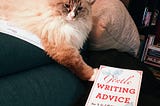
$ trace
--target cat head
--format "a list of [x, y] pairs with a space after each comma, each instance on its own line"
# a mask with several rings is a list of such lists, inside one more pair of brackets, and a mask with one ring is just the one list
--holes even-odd
[[55, 8], [52, 10], [56, 10], [53, 12], [57, 13], [53, 15], [61, 16], [67, 20], [69, 21], [74, 20], [80, 19], [83, 18], [88, 18], [86, 17], [91, 16], [91, 5], [96, 1], [94, 0], [56, 0], [58, 1], [54, 0], [49, 0], [51, 1], [50, 4], [51, 8]]

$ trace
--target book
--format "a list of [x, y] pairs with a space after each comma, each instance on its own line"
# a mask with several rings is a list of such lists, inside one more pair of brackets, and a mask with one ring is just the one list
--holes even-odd
[[144, 11], [143, 17], [142, 20], [142, 25], [146, 27], [149, 26], [152, 14], [152, 11], [148, 8], [150, 7], [146, 7]]
[[[148, 50], [147, 55], [152, 56], [159, 58], [160, 58], [160, 48], [157, 48], [152, 46], [148, 48]], [[158, 49], [159, 49], [159, 50], [158, 51]]]
[[86, 103], [85, 106], [137, 106], [140, 89], [142, 77], [142, 73], [144, 72], [138, 70], [134, 70], [118, 68], [106, 66], [100, 66], [99, 71], [97, 75], [93, 85]]
[[149, 47], [153, 46], [155, 37], [155, 35], [149, 35], [148, 38], [147, 38], [145, 43], [143, 52], [141, 57], [141, 61], [144, 61], [146, 57], [148, 50]]
[[160, 58], [153, 56], [151, 56], [147, 55], [145, 61], [144, 59], [144, 63], [145, 63], [152, 66], [159, 67], [160, 67]]
[[160, 14], [159, 14], [157, 19], [155, 31], [155, 36], [156, 34], [155, 41], [155, 45], [160, 44]]
[[160, 65], [160, 58], [159, 58], [152, 56], [147, 55], [146, 58], [145, 62], [146, 61], [149, 61]]
[[155, 9], [153, 13], [152, 20], [151, 19], [151, 24], [152, 26], [156, 25], [159, 13], [159, 10], [157, 9]]

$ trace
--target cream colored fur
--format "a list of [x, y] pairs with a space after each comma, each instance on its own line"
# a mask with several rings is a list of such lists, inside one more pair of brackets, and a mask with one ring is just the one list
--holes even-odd
[[85, 63], [79, 53], [79, 49], [82, 48], [83, 44], [87, 38], [90, 31], [92, 27], [91, 11], [91, 7], [89, 6], [95, 1], [93, 0], [80, 0], [82, 1], [84, 6], [88, 9], [85, 15], [87, 15], [82, 18], [79, 18], [75, 21], [67, 21], [65, 17], [62, 13], [57, 12], [61, 7], [59, 6], [58, 8], [57, 3], [62, 3], [67, 1], [69, 0], [25, 0], [27, 1], [19, 0], [1, 0], [0, 7], [0, 19], [6, 20], [11, 22], [15, 24], [19, 27], [23, 28], [30, 31], [38, 36], [41, 40], [47, 54], [59, 63], [65, 66], [82, 79], [90, 79], [92, 76], [94, 72], [92, 68]]
[[[89, 31], [90, 33], [92, 23], [91, 22], [89, 18], [87, 24], [83, 24], [85, 20], [79, 20], [75, 22], [68, 23], [60, 16], [54, 17], [54, 10], [48, 6], [50, 4], [46, 4], [49, 2], [45, 2], [48, 0], [28, 0], [24, 2], [25, 1], [19, 0], [9, 0], [2, 0], [2, 4], [1, 2], [0, 7], [5, 8], [7, 9], [0, 9], [1, 18], [7, 20], [8, 20], [28, 30], [36, 34], [42, 38], [47, 34], [48, 36], [49, 41], [55, 42], [55, 44], [59, 44], [63, 41], [65, 40], [68, 43], [73, 45], [78, 49], [82, 48], [84, 42], [87, 38], [88, 36]], [[6, 6], [6, 7], [3, 6], [7, 5]], [[10, 2], [5, 2], [8, 1]]]

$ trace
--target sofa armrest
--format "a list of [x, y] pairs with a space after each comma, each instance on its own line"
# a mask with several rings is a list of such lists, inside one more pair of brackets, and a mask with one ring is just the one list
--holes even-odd
[[3, 33], [0, 33], [0, 46], [1, 44], [0, 51], [0, 76], [9, 74], [17, 72], [22, 71], [36, 67], [46, 64], [48, 64], [54, 61], [49, 58], [43, 50], [38, 48], [27, 42], [14, 37]]

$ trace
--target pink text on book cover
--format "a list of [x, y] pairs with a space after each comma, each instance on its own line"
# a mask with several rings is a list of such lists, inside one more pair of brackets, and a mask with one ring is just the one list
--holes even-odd
[[140, 88], [142, 77], [142, 71], [125, 69], [111, 67], [105, 66], [101, 66], [99, 70], [99, 72], [91, 90], [91, 91], [85, 106], [137, 106], [138, 99], [139, 95]]

